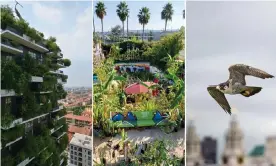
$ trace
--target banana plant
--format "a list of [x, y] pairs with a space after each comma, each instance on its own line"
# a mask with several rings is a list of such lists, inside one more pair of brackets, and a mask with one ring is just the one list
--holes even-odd
[[107, 93], [108, 89], [108, 88], [110, 85], [112, 81], [126, 81], [126, 78], [125, 77], [116, 75], [115, 70], [113, 70], [109, 75], [109, 77], [107, 81], [103, 83], [100, 83], [99, 88], [99, 92], [95, 94], [94, 95], [95, 99], [98, 99], [102, 97], [102, 95]]

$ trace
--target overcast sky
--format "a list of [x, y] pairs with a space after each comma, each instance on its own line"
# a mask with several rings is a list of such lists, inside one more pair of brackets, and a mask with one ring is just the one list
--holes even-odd
[[[194, 119], [198, 134], [202, 137], [209, 135], [219, 139], [219, 145], [220, 152], [224, 147], [225, 133], [229, 125], [230, 118], [209, 94], [206, 89], [208, 85], [214, 85], [225, 81], [229, 78], [228, 67], [231, 65], [241, 63], [256, 67], [276, 76], [276, 2], [232, 2], [187, 2], [186, 6], [187, 48], [187, 59], [186, 63], [187, 71], [187, 92], [186, 96], [187, 100], [187, 119]], [[245, 135], [244, 141], [246, 152], [251, 151], [255, 145], [264, 143], [267, 136], [272, 134], [276, 135], [276, 79], [268, 79], [264, 80], [252, 77], [246, 77], [248, 85], [263, 87], [262, 91], [254, 96], [247, 98], [240, 95], [232, 96], [226, 96], [231, 106], [238, 109], [238, 118], [242, 129]]]
[[[16, 6], [22, 16], [30, 25], [32, 27], [43, 33], [46, 38], [52, 36], [56, 37], [58, 45], [59, 45], [65, 58], [71, 59], [71, 66], [67, 68], [62, 69], [67, 76], [68, 74], [68, 78], [66, 86], [72, 87], [73, 86], [81, 86], [92, 87], [92, 18], [92, 2], [88, 1], [66, 1], [68, 2], [60, 1], [50, 1], [46, 2], [38, 1], [19, 1], [24, 7]], [[0, 4], [3, 5], [9, 5], [13, 10], [15, 4], [14, 0], [7, 1], [1, 1]]]

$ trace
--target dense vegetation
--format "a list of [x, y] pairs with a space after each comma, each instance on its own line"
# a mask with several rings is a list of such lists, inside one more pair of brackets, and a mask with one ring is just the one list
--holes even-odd
[[[185, 125], [183, 121], [184, 117], [184, 89], [185, 89], [183, 77], [179, 76], [184, 73], [184, 62], [177, 61], [180, 50], [183, 50], [184, 46], [184, 27], [178, 32], [165, 36], [160, 41], [152, 42], [144, 42], [134, 39], [121, 42], [111, 45], [103, 45], [106, 55], [106, 59], [102, 60], [94, 69], [94, 73], [97, 74], [100, 84], [94, 85], [93, 116], [93, 120], [94, 128], [99, 128], [103, 133], [99, 134], [104, 137], [119, 133], [119, 130], [113, 128], [108, 121], [111, 112], [115, 111], [125, 113], [129, 111], [153, 110], [157, 110], [169, 112], [171, 121], [175, 121], [177, 124], [176, 131]], [[138, 158], [135, 157], [130, 154], [127, 156], [132, 160], [128, 164], [132, 163], [134, 165], [141, 164], [150, 166], [155, 164], [160, 165], [164, 160], [169, 164], [181, 165], [181, 160], [177, 158], [171, 158], [165, 149], [165, 143], [161, 141], [156, 141], [150, 145], [146, 153]], [[124, 92], [125, 87], [133, 80], [142, 81], [151, 81], [155, 78], [160, 80], [158, 88], [160, 93], [159, 93], [158, 97], [151, 97], [150, 94], [143, 94], [135, 95], [135, 104], [127, 104], [126, 100], [127, 96]], [[114, 72], [114, 63], [124, 61], [128, 62], [143, 61], [148, 61], [151, 65], [155, 66], [162, 71], [163, 76], [153, 74], [147, 71], [139, 73], [124, 73], [119, 75]], [[135, 147], [130, 147], [130, 151], [135, 151]], [[156, 151], [156, 149], [161, 149], [162, 154]], [[167, 82], [170, 80], [174, 83], [172, 85]]]
[[[1, 161], [2, 165], [16, 165], [28, 158], [36, 157], [32, 162], [32, 165], [59, 165], [60, 159], [59, 155], [64, 151], [68, 143], [68, 139], [67, 135], [61, 138], [57, 142], [55, 137], [50, 132], [51, 129], [64, 125], [58, 132], [64, 132], [68, 130], [64, 120], [57, 118], [65, 114], [65, 110], [49, 114], [52, 110], [58, 107], [57, 100], [65, 97], [66, 95], [62, 85], [57, 83], [57, 76], [49, 73], [49, 71], [60, 69], [57, 65], [53, 65], [54, 62], [61, 60], [66, 67], [71, 65], [70, 59], [60, 59], [59, 56], [61, 50], [56, 43], [56, 39], [52, 37], [45, 39], [43, 33], [40, 32], [29, 26], [29, 23], [22, 19], [15, 18], [11, 8], [7, 6], [1, 6], [1, 29], [16, 30], [21, 36], [24, 34], [30, 37], [30, 40], [37, 42], [35, 43], [46, 47], [52, 53], [51, 55], [43, 56], [43, 58], [35, 58], [29, 54], [14, 56], [11, 58], [4, 58], [7, 56], [2, 54], [1, 67], [1, 89], [9, 90], [14, 90], [17, 95], [11, 98], [7, 97], [6, 100], [11, 100], [11, 103], [1, 104], [1, 126], [6, 127], [10, 126], [11, 122], [21, 117], [24, 121], [43, 114], [48, 114], [40, 122], [34, 121], [33, 129], [33, 133], [29, 131], [24, 126], [28, 124], [20, 124], [8, 130], [1, 129], [1, 143], [2, 147], [1, 154]], [[43, 83], [32, 83], [31, 80], [32, 76], [36, 76], [43, 77]], [[7, 143], [19, 138], [21, 136], [24, 138], [11, 145], [12, 148], [5, 147]], [[67, 76], [62, 76], [63, 81], [66, 81]]]

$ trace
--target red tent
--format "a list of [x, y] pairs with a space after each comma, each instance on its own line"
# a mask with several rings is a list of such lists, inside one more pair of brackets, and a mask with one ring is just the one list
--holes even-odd
[[[136, 94], [145, 93], [149, 92], [149, 89], [145, 86], [139, 83], [135, 83], [130, 85], [126, 88], [125, 89], [126, 94]], [[145, 85], [150, 86], [155, 85], [155, 83], [151, 82], [144, 82], [144, 84], [147, 84]]]

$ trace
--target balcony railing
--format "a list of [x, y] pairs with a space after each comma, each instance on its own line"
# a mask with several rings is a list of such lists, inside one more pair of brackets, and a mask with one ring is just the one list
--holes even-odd
[[8, 30], [20, 36], [23, 36], [23, 33], [18, 30], [17, 30], [14, 28], [7, 26], [9, 27], [5, 27], [7, 28], [3, 30]]
[[58, 52], [57, 55], [58, 56], [62, 58], [63, 58], [63, 54], [60, 52]]
[[6, 40], [2, 40], [1, 43], [7, 46], [11, 47], [20, 51], [23, 51], [23, 47], [19, 45], [13, 44], [10, 42]]
[[11, 38], [16, 41], [26, 46], [39, 51], [41, 52], [45, 52], [49, 51], [42, 42], [37, 42], [30, 37], [20, 32], [20, 31], [10, 27], [6, 27], [1, 33], [4, 37]]
[[63, 71], [59, 70], [55, 70], [57, 71], [50, 71], [50, 73], [57, 74], [62, 74], [63, 75], [64, 74]]

